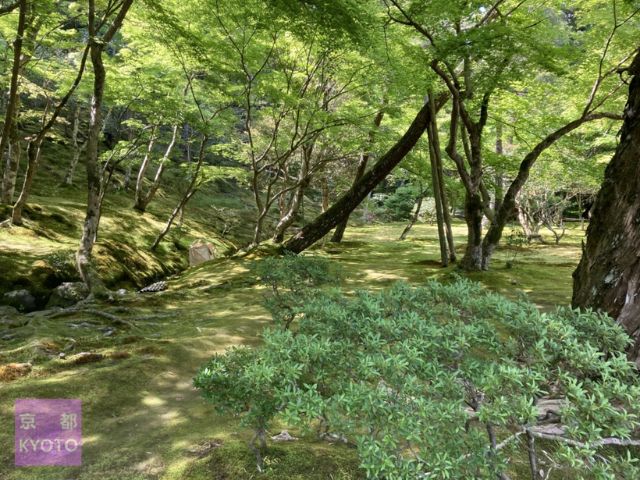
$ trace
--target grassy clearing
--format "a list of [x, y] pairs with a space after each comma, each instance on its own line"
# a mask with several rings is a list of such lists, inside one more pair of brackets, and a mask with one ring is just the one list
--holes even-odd
[[[191, 387], [191, 379], [198, 367], [214, 353], [239, 344], [257, 345], [261, 329], [270, 322], [267, 312], [261, 307], [262, 293], [248, 272], [249, 259], [222, 259], [194, 268], [171, 280], [169, 291], [148, 295], [129, 294], [116, 303], [93, 306], [130, 322], [134, 326], [119, 326], [95, 315], [83, 313], [52, 319], [32, 314], [28, 325], [8, 330], [11, 336], [2, 342], [0, 363], [32, 361], [34, 370], [26, 377], [0, 385], [0, 421], [4, 426], [13, 424], [13, 400], [26, 397], [83, 399], [84, 443], [82, 468], [13, 468], [13, 429], [0, 429], [0, 476], [1, 480], [116, 479], [257, 479], [252, 455], [245, 445], [250, 433], [238, 428], [236, 419], [218, 415]], [[328, 256], [343, 265], [346, 289], [381, 288], [398, 279], [419, 283], [431, 277], [446, 279], [456, 270], [438, 268], [434, 226], [418, 225], [404, 243], [396, 240], [404, 225], [394, 224], [350, 229], [344, 244], [315, 248], [310, 254]], [[559, 246], [533, 246], [522, 251], [513, 269], [504, 268], [512, 253], [508, 248], [498, 252], [492, 270], [473, 277], [510, 296], [527, 295], [543, 309], [570, 302], [571, 272], [578, 259], [581, 232], [576, 230]], [[267, 473], [258, 478], [275, 479], [361, 479], [354, 451], [342, 445], [331, 445], [294, 430], [290, 433], [303, 438], [297, 442], [272, 444], [266, 460]], [[81, 350], [104, 353], [105, 360], [76, 366], [70, 358]], [[32, 248], [48, 252], [49, 239], [38, 239]], [[462, 245], [464, 228], [456, 226], [457, 241]]]

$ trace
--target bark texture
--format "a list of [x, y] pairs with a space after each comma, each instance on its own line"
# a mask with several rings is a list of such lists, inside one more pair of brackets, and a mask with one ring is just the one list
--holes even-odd
[[587, 229], [587, 239], [581, 260], [574, 274], [573, 306], [601, 310], [617, 320], [635, 340], [629, 356], [640, 365], [640, 131], [640, 53], [627, 71], [630, 75], [629, 97], [624, 116], [624, 121], [617, 150], [606, 170], [604, 181], [597, 197], [591, 221]]

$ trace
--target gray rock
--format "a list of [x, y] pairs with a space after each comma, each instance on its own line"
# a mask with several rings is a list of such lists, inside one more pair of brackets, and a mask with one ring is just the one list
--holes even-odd
[[35, 297], [26, 289], [21, 289], [8, 292], [3, 295], [3, 304], [11, 306], [22, 312], [28, 312], [36, 310], [37, 306]]
[[47, 308], [60, 307], [68, 307], [74, 305], [85, 298], [89, 292], [84, 283], [80, 282], [65, 282], [54, 289], [47, 304]]
[[120, 296], [126, 296], [128, 292], [127, 291], [126, 289], [122, 288], [120, 289], [119, 289], [115, 292]]

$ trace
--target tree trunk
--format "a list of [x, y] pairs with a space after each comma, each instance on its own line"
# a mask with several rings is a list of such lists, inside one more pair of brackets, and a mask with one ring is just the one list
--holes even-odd
[[620, 132], [620, 140], [613, 158], [606, 169], [603, 183], [596, 200], [592, 217], [587, 229], [587, 240], [580, 263], [573, 275], [574, 283], [572, 303], [574, 307], [593, 308], [607, 313], [619, 323], [636, 340], [629, 353], [631, 359], [640, 364], [640, 244], [640, 53], [627, 71], [631, 76], [628, 102], [625, 109], [623, 126]]
[[151, 132], [150, 139], [147, 146], [147, 150], [139, 168], [136, 180], [135, 192], [134, 194], [135, 202], [133, 208], [141, 212], [144, 212], [143, 201], [144, 194], [143, 193], [143, 185], [147, 169], [151, 161], [152, 152], [156, 138], [157, 125], [153, 125]]
[[146, 211], [146, 209], [155, 196], [159, 188], [162, 175], [169, 161], [173, 149], [176, 143], [179, 125], [174, 125], [172, 138], [158, 167], [152, 183], [147, 194], [143, 196], [140, 204], [137, 209], [142, 212]]
[[437, 227], [442, 267], [448, 266], [448, 262], [447, 241], [445, 236], [444, 215], [442, 201], [441, 182], [439, 178], [438, 163], [438, 157], [440, 156], [439, 143], [437, 140], [437, 125], [435, 119], [436, 115], [433, 106], [432, 95], [430, 91], [428, 100], [431, 110], [430, 114], [431, 116], [430, 121], [427, 126], [429, 155], [430, 161], [432, 181], [432, 185], [435, 203]]
[[488, 269], [493, 254], [501, 238], [504, 228], [516, 207], [516, 199], [529, 176], [530, 171], [536, 161], [543, 152], [564, 136], [578, 128], [585, 123], [604, 118], [618, 119], [619, 116], [604, 112], [602, 113], [589, 113], [567, 124], [550, 134], [537, 144], [524, 158], [519, 167], [518, 173], [507, 190], [500, 208], [495, 214], [482, 244], [482, 269]]
[[322, 213], [326, 212], [329, 208], [330, 199], [328, 181], [328, 179], [325, 175], [322, 179]]
[[208, 135], [203, 135], [199, 149], [198, 160], [193, 174], [189, 184], [178, 204], [172, 212], [165, 226], [156, 238], [150, 249], [155, 250], [169, 231], [176, 217], [180, 216], [180, 224], [182, 224], [184, 216], [184, 209], [186, 205], [192, 197], [197, 192], [198, 186], [198, 176], [205, 159], [205, 150], [208, 139]]
[[424, 197], [424, 192], [421, 188], [421, 192], [417, 199], [415, 211], [410, 221], [404, 229], [399, 238], [400, 242], [401, 241], [405, 240], [408, 234], [412, 228], [418, 220]]
[[438, 183], [438, 188], [441, 201], [442, 213], [448, 251], [448, 260], [451, 262], [456, 262], [455, 245], [452, 229], [452, 222], [444, 180], [444, 176], [437, 118], [437, 112], [434, 98], [431, 92], [428, 97], [431, 103], [432, 112], [433, 140], [435, 157], [434, 157]]
[[106, 77], [106, 71], [103, 63], [102, 54], [105, 47], [111, 40], [124, 21], [125, 16], [134, 0], [123, 0], [119, 10], [112, 24], [100, 39], [97, 35], [95, 9], [95, 0], [89, 0], [89, 46], [94, 75], [94, 82], [88, 134], [86, 164], [88, 192], [86, 213], [79, 247], [76, 253], [76, 262], [78, 271], [82, 280], [92, 292], [102, 288], [102, 283], [96, 273], [92, 263], [92, 253], [99, 226], [100, 210], [101, 175], [98, 160], [98, 148], [102, 123], [101, 113]]
[[[405, 134], [376, 162], [372, 168], [328, 209], [286, 242], [284, 246], [286, 250], [296, 253], [302, 252], [324, 236], [339, 223], [347, 220], [350, 214], [385, 177], [398, 165], [413, 148], [425, 130], [430, 119], [430, 108], [427, 102], [419, 111]], [[437, 109], [441, 108], [448, 98], [448, 94], [438, 98]]]
[[[294, 221], [302, 203], [305, 191], [310, 181], [309, 174], [309, 170], [313, 148], [313, 144], [302, 147], [302, 165], [298, 176], [296, 188], [292, 196], [288, 211], [281, 218], [276, 226], [273, 238], [275, 243], [280, 243], [284, 240], [284, 236], [286, 231]], [[326, 180], [324, 176], [323, 189], [323, 212], [324, 210], [324, 195]], [[325, 190], [328, 192], [328, 185]]]
[[80, 119], [81, 110], [81, 106], [79, 102], [78, 102], [75, 109], [74, 114], [72, 134], [72, 140], [74, 151], [73, 157], [68, 169], [67, 173], [65, 177], [65, 185], [73, 185], [73, 179], [78, 162], [83, 148], [79, 146], [78, 138]]
[[[371, 155], [370, 151], [373, 146], [376, 131], [378, 130], [382, 122], [384, 115], [384, 110], [380, 110], [376, 115], [373, 122], [374, 129], [369, 132], [368, 145], [367, 152], [361, 154], [352, 186], [355, 186], [365, 173], [368, 162]], [[348, 224], [349, 214], [346, 219], [337, 225], [331, 239], [332, 242], [341, 242]], [[383, 106], [387, 104], [386, 97], [383, 101]]]
[[[10, 144], [15, 143], [17, 137], [16, 124], [18, 109], [19, 98], [18, 91], [18, 83], [21, 70], [22, 60], [22, 49], [26, 26], [27, 11], [29, 7], [27, 0], [20, 0], [19, 5], [19, 14], [17, 32], [13, 45], [14, 49], [14, 53], [9, 94], [2, 135], [0, 139], [0, 157], [1, 159]], [[11, 153], [6, 156], [7, 161], [5, 167], [3, 178], [1, 203], [11, 203], [14, 189], [10, 185], [15, 185], [15, 181], [18, 165], [15, 161], [20, 158]]]

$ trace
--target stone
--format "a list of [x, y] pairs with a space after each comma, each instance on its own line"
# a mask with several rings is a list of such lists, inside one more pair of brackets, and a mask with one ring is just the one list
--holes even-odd
[[287, 430], [282, 430], [280, 434], [270, 437], [274, 441], [281, 441], [279, 442], [286, 441], [294, 441], [299, 439], [296, 437], [291, 436]]
[[47, 308], [60, 307], [69, 307], [86, 298], [89, 292], [85, 284], [81, 282], [65, 282], [54, 289], [47, 304]]
[[19, 313], [17, 309], [11, 306], [7, 305], [0, 305], [0, 328], [15, 328], [23, 326], [28, 323], [29, 319]]
[[22, 312], [30, 312], [37, 309], [36, 300], [34, 296], [27, 289], [22, 289], [6, 292], [3, 296], [2, 303], [13, 307]]
[[201, 264], [207, 261], [214, 259], [216, 254], [216, 250], [213, 244], [199, 240], [191, 244], [189, 251], [189, 266], [196, 266]]

